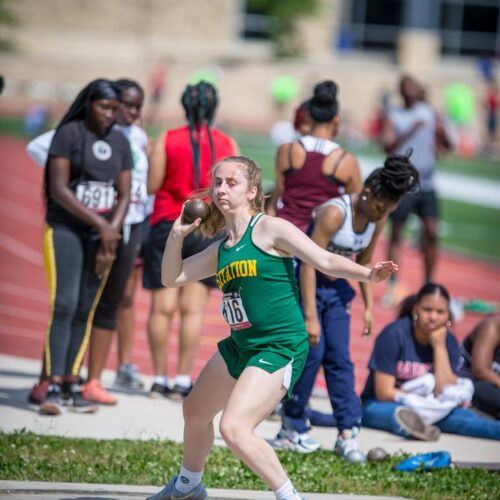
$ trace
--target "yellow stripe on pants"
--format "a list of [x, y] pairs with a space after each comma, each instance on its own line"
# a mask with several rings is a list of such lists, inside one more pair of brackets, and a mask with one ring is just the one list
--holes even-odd
[[50, 333], [53, 320], [57, 284], [56, 275], [56, 264], [53, 237], [53, 229], [48, 225], [46, 225], [44, 230], [43, 243], [43, 248], [44, 268], [46, 273], [49, 293], [49, 316], [46, 329], [45, 336], [44, 357], [45, 355], [45, 370], [46, 376], [50, 377], [51, 373]]
[[71, 368], [71, 375], [79, 376], [81, 365], [88, 346], [92, 330], [94, 314], [102, 294], [105, 286], [107, 282], [108, 277], [111, 270], [111, 266], [109, 266], [104, 275], [100, 284], [92, 305], [87, 319], [85, 332], [83, 340], [74, 362]]

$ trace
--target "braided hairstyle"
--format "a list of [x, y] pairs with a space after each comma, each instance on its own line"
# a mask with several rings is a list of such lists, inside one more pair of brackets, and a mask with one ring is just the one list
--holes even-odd
[[190, 138], [193, 154], [195, 189], [199, 189], [201, 184], [200, 173], [200, 144], [195, 135], [195, 130], [199, 131], [204, 124], [206, 124], [211, 156], [211, 164], [215, 163], [216, 156], [211, 131], [211, 126], [215, 117], [215, 114], [218, 103], [218, 96], [216, 88], [211, 84], [205, 81], [201, 81], [194, 85], [187, 85], [181, 97], [181, 102], [185, 112], [188, 123], [190, 134]]
[[374, 197], [387, 199], [393, 201], [399, 201], [402, 196], [409, 192], [415, 191], [419, 185], [419, 173], [410, 161], [411, 149], [407, 155], [389, 155], [384, 162], [384, 166], [376, 169], [367, 177], [364, 183], [364, 187], [369, 189]]
[[316, 123], [325, 123], [329, 122], [338, 115], [339, 109], [337, 98], [337, 94], [338, 88], [335, 82], [327, 80], [317, 84], [314, 88], [314, 93], [312, 98], [308, 102], [308, 107], [312, 120]]

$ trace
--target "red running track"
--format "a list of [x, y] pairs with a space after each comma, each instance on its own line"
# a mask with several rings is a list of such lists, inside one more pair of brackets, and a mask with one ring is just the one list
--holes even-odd
[[[33, 163], [25, 153], [25, 141], [0, 136], [1, 166], [4, 181], [0, 187], [0, 353], [40, 359], [48, 310], [47, 304], [48, 298], [42, 260], [42, 237], [44, 218], [42, 195], [42, 169]], [[442, 252], [436, 279], [447, 286], [454, 297], [477, 298], [500, 302], [500, 266]], [[227, 334], [227, 329], [219, 313], [219, 292], [214, 290], [208, 307], [199, 354], [194, 370], [195, 378], [209, 357], [216, 350], [216, 343]], [[351, 353], [356, 369], [356, 385], [359, 391], [363, 385], [367, 374], [366, 367], [373, 342], [373, 338], [361, 338], [362, 324], [362, 303], [358, 296], [354, 301], [352, 311]], [[146, 323], [149, 305], [149, 294], [140, 288], [136, 297], [136, 333], [134, 359], [142, 373], [152, 374], [146, 332]], [[404, 288], [409, 291], [416, 291], [422, 278], [420, 254], [408, 246], [404, 250], [401, 266], [400, 278]], [[375, 302], [376, 332], [394, 318], [395, 311], [382, 308], [380, 304], [385, 285], [375, 285]], [[170, 376], [175, 374], [177, 355], [177, 321], [175, 324], [168, 352], [168, 367]], [[454, 328], [455, 333], [461, 340], [482, 316], [468, 314]], [[116, 350], [114, 345], [107, 366], [113, 370], [116, 366]], [[376, 251], [376, 259], [384, 259], [384, 242], [380, 242]]]

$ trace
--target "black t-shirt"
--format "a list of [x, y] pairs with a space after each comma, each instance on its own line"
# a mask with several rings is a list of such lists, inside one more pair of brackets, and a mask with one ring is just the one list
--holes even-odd
[[[96, 211], [108, 218], [112, 213], [114, 205], [114, 195], [116, 191], [118, 178], [121, 172], [132, 168], [132, 157], [129, 143], [122, 133], [111, 129], [104, 136], [99, 136], [85, 127], [82, 121], [77, 120], [66, 124], [55, 134], [49, 149], [49, 160], [45, 173], [45, 182], [48, 187], [51, 173], [50, 158], [55, 157], [62, 157], [70, 160], [70, 186], [80, 200], [105, 196], [110, 197], [106, 202], [94, 203]], [[59, 224], [78, 229], [89, 229], [88, 225], [67, 211], [50, 197], [49, 191], [46, 186], [47, 204], [46, 219], [49, 224]]]
[[[365, 401], [375, 397], [374, 378], [375, 370], [396, 377], [396, 388], [405, 382], [423, 375], [428, 372], [433, 372], [433, 349], [431, 345], [423, 345], [415, 340], [411, 318], [407, 316], [392, 322], [384, 328], [377, 338], [368, 365], [370, 371], [361, 399]], [[458, 340], [448, 331], [446, 339], [446, 346], [452, 371], [457, 374], [459, 366], [459, 358], [460, 354]]]

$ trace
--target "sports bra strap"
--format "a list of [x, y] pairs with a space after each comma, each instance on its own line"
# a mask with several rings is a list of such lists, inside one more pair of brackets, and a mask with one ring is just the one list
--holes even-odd
[[345, 157], [348, 153], [349, 152], [345, 150], [344, 149], [342, 153], [339, 157], [335, 163], [333, 169], [332, 173], [329, 175], [334, 176], [340, 164]]
[[255, 214], [252, 218], [249, 224], [249, 226], [253, 228], [258, 221], [264, 214], [262, 212], [258, 212], [260, 213]]

